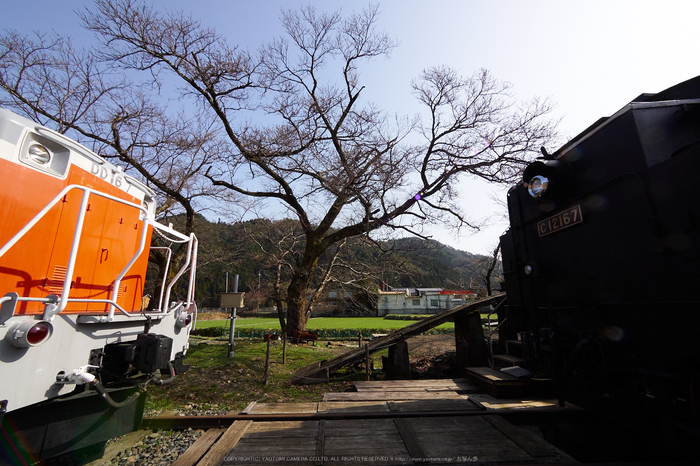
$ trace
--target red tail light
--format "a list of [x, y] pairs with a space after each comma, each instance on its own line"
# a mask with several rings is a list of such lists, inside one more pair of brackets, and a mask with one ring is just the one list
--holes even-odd
[[53, 330], [52, 325], [46, 321], [41, 321], [27, 320], [16, 325], [6, 334], [6, 339], [12, 345], [19, 348], [26, 348], [40, 345], [46, 341], [51, 337]]
[[51, 325], [46, 322], [39, 322], [30, 328], [27, 332], [26, 338], [29, 344], [33, 346], [37, 345], [41, 343], [47, 339], [51, 334]]
[[183, 313], [177, 318], [176, 323], [177, 327], [182, 328], [188, 326], [192, 321], [192, 314], [188, 313]]

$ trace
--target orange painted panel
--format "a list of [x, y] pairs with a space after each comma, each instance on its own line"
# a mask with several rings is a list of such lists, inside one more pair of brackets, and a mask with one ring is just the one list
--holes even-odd
[[[72, 190], [66, 196], [61, 204], [62, 208], [59, 223], [54, 233], [54, 241], [50, 252], [49, 267], [45, 273], [48, 280], [47, 293], [61, 295], [63, 286], [66, 279], [65, 270], [70, 258], [70, 251], [80, 210], [83, 194], [82, 190]], [[72, 281], [70, 297], [85, 297], [81, 290], [89, 289], [92, 272], [92, 261], [86, 261], [86, 250], [91, 251], [95, 249], [101, 230], [101, 221], [98, 209], [97, 220], [92, 210], [86, 213], [84, 225], [82, 231], [81, 243]], [[76, 311], [85, 309], [85, 304], [69, 304], [64, 312]], [[90, 196], [90, 202], [95, 203], [95, 196]], [[100, 231], [94, 232], [97, 225]], [[69, 174], [68, 180], [72, 179]]]
[[[94, 261], [94, 271], [91, 283], [90, 296], [99, 299], [108, 299], [112, 297], [113, 283], [116, 277], [128, 263], [139, 247], [142, 229], [142, 223], [139, 219], [139, 211], [127, 206], [113, 202], [109, 202], [99, 208], [104, 208], [105, 216], [99, 243], [95, 248]], [[148, 247], [150, 243], [150, 232], [147, 232], [146, 247], [144, 252], [132, 266], [123, 278], [119, 288], [117, 301], [125, 310], [140, 310], [143, 289], [144, 272], [148, 262]], [[105, 305], [92, 304], [87, 308], [92, 311], [99, 310], [108, 310]], [[89, 246], [85, 245], [87, 250], [85, 254], [89, 257]]]
[[[42, 297], [52, 294], [61, 294], [83, 192], [82, 190], [72, 190], [24, 237], [0, 259], [0, 296], [13, 290], [22, 296]], [[131, 207], [91, 194], [85, 218], [70, 294], [70, 298], [91, 298], [108, 299], [115, 279], [137, 250], [143, 225], [139, 220], [139, 211]], [[87, 186], [132, 202], [138, 202], [134, 198], [108, 183], [73, 165], [66, 180], [61, 180], [11, 162], [0, 160], [0, 171], [12, 174], [0, 188], [0, 221], [4, 222], [0, 235], [0, 245], [3, 245], [68, 184]], [[118, 302], [128, 311], [140, 310], [150, 240], [149, 230], [144, 252], [124, 277]], [[72, 303], [63, 312], [103, 312], [108, 309], [106, 304]], [[17, 310], [17, 314], [34, 314], [43, 312], [43, 305], [36, 303], [22, 303]]]
[[[47, 295], [44, 289], [46, 272], [49, 267], [50, 252], [54, 244], [54, 233], [58, 225], [62, 209], [62, 203], [53, 209], [24, 237], [0, 258], [0, 295], [4, 296], [8, 292], [17, 292], [20, 296], [33, 297], [43, 297]], [[3, 181], [0, 185], [0, 246], [3, 246], [18, 232], [64, 188], [65, 182], [26, 168], [19, 170], [16, 164], [0, 158], [0, 172], [4, 174]], [[17, 313], [37, 313], [44, 309], [39, 303], [25, 303], [18, 305]]]

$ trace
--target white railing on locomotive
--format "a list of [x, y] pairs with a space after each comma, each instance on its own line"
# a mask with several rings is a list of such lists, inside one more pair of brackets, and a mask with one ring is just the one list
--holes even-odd
[[[194, 302], [195, 283], [198, 248], [198, 240], [193, 232], [189, 237], [185, 236], [172, 229], [172, 224], [167, 227], [156, 222], [152, 223], [155, 232], [168, 241], [175, 243], [189, 242], [185, 262], [170, 282], [165, 291], [165, 296], [163, 296], [163, 285], [161, 288], [161, 293], [158, 308], [161, 312], [167, 312], [167, 309], [173, 287], [184, 273], [189, 269], [190, 271], [186, 301], [182, 304], [188, 309]], [[167, 270], [169, 270], [171, 253], [169, 248], [164, 248], [169, 251], [166, 266], [166, 273], [164, 273], [164, 286], [167, 275]], [[164, 233], [176, 234], [177, 238], [169, 238], [164, 236]], [[161, 247], [155, 247], [151, 249], [161, 249]], [[169, 309], [174, 310], [173, 305]]]
[[[187, 257], [185, 263], [168, 285], [164, 303], [161, 297], [159, 304], [159, 312], [168, 313], [167, 304], [172, 288], [177, 281], [186, 271], [191, 263], [190, 280], [188, 287], [187, 300], [184, 304], [187, 309], [194, 303], [194, 281], [196, 270], [196, 265], [198, 242], [194, 234], [187, 236], [175, 231], [171, 225], [167, 227], [156, 222], [150, 221], [146, 208], [132, 202], [80, 185], [68, 185], [0, 249], [0, 258], [10, 249], [29, 231], [69, 192], [75, 189], [83, 191], [80, 209], [71, 246], [65, 280], [60, 298], [52, 295], [43, 298], [17, 297], [17, 301], [41, 302], [45, 304], [44, 320], [50, 320], [55, 315], [63, 311], [69, 302], [81, 302], [110, 304], [105, 321], [113, 321], [115, 308], [128, 317], [142, 315], [138, 313], [130, 313], [122, 308], [116, 301], [121, 280], [145, 249], [145, 244], [149, 223], [155, 231], [174, 236], [167, 238], [170, 242], [188, 243]], [[141, 212], [140, 220], [143, 224], [139, 246], [138, 250], [123, 269], [117, 276], [114, 282], [111, 299], [77, 298], [68, 298], [82, 233], [83, 224], [90, 194], [96, 195], [134, 208]]]
[[165, 292], [167, 279], [167, 273], [170, 269], [170, 263], [172, 255], [172, 250], [170, 247], [160, 246], [151, 247], [151, 250], [161, 250], [165, 251], [166, 255], [166, 263], [164, 268], [163, 279], [160, 287], [160, 291], [158, 304], [157, 309], [160, 310], [162, 309], [163, 300]]

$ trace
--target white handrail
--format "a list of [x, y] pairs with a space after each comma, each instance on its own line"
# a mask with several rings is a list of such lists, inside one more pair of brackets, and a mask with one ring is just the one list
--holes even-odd
[[[156, 228], [174, 235], [184, 242], [189, 242], [187, 262], [173, 280], [168, 288], [168, 297], [171, 288], [184, 272], [192, 259], [193, 245], [195, 243], [194, 252], [193, 267], [196, 262], [196, 244], [198, 244], [196, 237], [192, 234], [188, 237], [168, 227], [149, 221], [147, 209], [142, 206], [115, 196], [80, 185], [68, 185], [58, 194], [21, 229], [0, 249], [0, 258], [10, 249], [29, 231], [60, 201], [71, 191], [76, 189], [83, 191], [80, 209], [76, 224], [60, 301], [55, 313], [59, 313], [63, 311], [69, 302], [88, 302], [110, 304], [107, 319], [112, 321], [115, 307], [123, 314], [131, 317], [140, 314], [130, 314], [116, 303], [120, 282], [128, 271], [145, 249], [145, 244], [148, 230], [146, 225], [150, 224]], [[92, 194], [135, 208], [142, 213], [141, 218], [143, 226], [138, 250], [117, 277], [114, 282], [111, 299], [77, 298], [69, 298], [70, 290], [76, 263], [89, 197]], [[191, 302], [194, 294], [194, 268], [190, 275], [190, 283], [188, 289], [188, 307]], [[46, 298], [19, 297], [18, 301], [29, 301], [48, 302]], [[162, 312], [167, 312], [167, 303], [161, 307]]]
[[[112, 292], [112, 300], [116, 302], [121, 281], [131, 267], [141, 255], [144, 251], [148, 230], [146, 227], [146, 223], [144, 222], [142, 229], [138, 250], [115, 279]], [[108, 318], [111, 322], [114, 314], [114, 305], [110, 305], [108, 313]]]
[[198, 240], [192, 232], [191, 236], [193, 247], [193, 254], [192, 265], [190, 269], [190, 274], [188, 290], [187, 302], [188, 308], [194, 301], [195, 285], [196, 267], [197, 263], [198, 247]]
[[[49, 210], [55, 206], [62, 198], [66, 196], [68, 192], [74, 189], [78, 189], [86, 192], [93, 193], [102, 197], [136, 208], [144, 213], [144, 222], [146, 222], [147, 216], [146, 209], [141, 206], [117, 197], [104, 193], [95, 190], [84, 186], [76, 185], [68, 185], [55, 197], [38, 213], [17, 233], [0, 249], [0, 258], [11, 248], [32, 228], [47, 214]], [[84, 217], [85, 213], [82, 210], [79, 215]]]
[[151, 249], [161, 250], [165, 250], [167, 255], [166, 264], [163, 273], [163, 279], [161, 285], [161, 289], [158, 304], [158, 310], [162, 311], [163, 298], [164, 296], [167, 279], [167, 271], [169, 270], [171, 257], [172, 255], [172, 250], [168, 247], [152, 247]]
[[[167, 288], [166, 293], [165, 300], [163, 304], [163, 309], [160, 310], [165, 313], [169, 302], [172, 289], [174, 285], [184, 273], [187, 269], [191, 262], [193, 257], [193, 253], [194, 245], [196, 238], [192, 233], [190, 237], [191, 240], [188, 245], [186, 258], [185, 262], [181, 268], [171, 281]], [[187, 304], [188, 308], [191, 303], [190, 298], [190, 287], [193, 291], [194, 284], [190, 283], [188, 289], [188, 297]], [[194, 254], [195, 262], [197, 253], [195, 249]]]
[[91, 190], [89, 188], [83, 190], [83, 194], [79, 211], [80, 213], [77, 220], [74, 234], [70, 252], [68, 265], [66, 270], [66, 274], [62, 289], [61, 300], [55, 313], [61, 313], [65, 308], [67, 304], [73, 277], [75, 266], [77, 259], [78, 249], [83, 229], [85, 214], [88, 206], [88, 202]]

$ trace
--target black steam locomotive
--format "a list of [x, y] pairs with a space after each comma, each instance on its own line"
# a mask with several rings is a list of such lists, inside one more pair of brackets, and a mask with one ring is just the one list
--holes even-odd
[[642, 94], [612, 116], [601, 119], [551, 155], [543, 149], [543, 159], [527, 166], [522, 181], [508, 193], [510, 227], [501, 239], [507, 305], [501, 315], [501, 342], [517, 342], [522, 348], [523, 366], [553, 375], [561, 399], [633, 421], [659, 419], [666, 430], [700, 430], [700, 76], [656, 94]]

